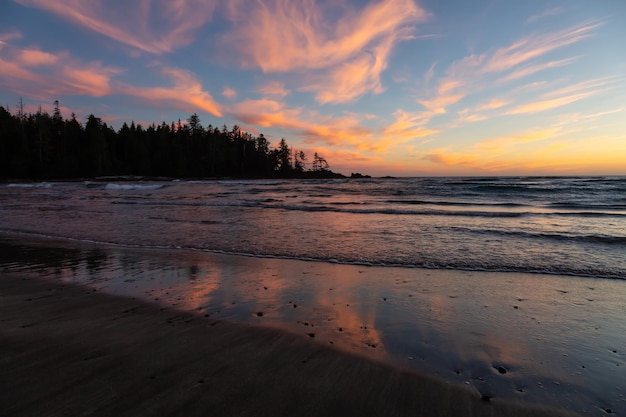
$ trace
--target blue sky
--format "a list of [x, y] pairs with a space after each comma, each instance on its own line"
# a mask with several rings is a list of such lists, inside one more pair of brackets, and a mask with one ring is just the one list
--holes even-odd
[[371, 1], [203, 0], [122, 1], [112, 0], [10, 0], [0, 4], [0, 104], [14, 111], [21, 96], [28, 111], [52, 110], [53, 100], [59, 100], [65, 118], [73, 112], [83, 121], [91, 112], [116, 128], [129, 121], [146, 124], [184, 120], [196, 112], [205, 126], [237, 125], [252, 133], [264, 133], [275, 145], [283, 136], [295, 149], [320, 153], [331, 163], [331, 169], [349, 174], [356, 171], [377, 175], [533, 175], [556, 174], [626, 174], [626, 2], [621, 0], [573, 1], [451, 1], [375, 0]]

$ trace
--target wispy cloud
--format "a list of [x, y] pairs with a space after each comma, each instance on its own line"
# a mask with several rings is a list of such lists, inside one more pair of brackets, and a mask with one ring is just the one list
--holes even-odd
[[39, 8], [55, 14], [77, 25], [100, 34], [130, 47], [153, 54], [161, 54], [174, 51], [177, 47], [188, 45], [194, 38], [194, 34], [199, 28], [210, 20], [219, 3], [215, 1], [181, 0], [140, 0], [113, 3], [105, 0], [68, 0], [61, 2], [54, 0], [14, 0], [25, 6]]
[[566, 29], [544, 34], [535, 34], [522, 39], [507, 47], [499, 49], [489, 56], [485, 56], [484, 65], [481, 66], [480, 71], [484, 73], [501, 72], [507, 71], [557, 49], [574, 44], [592, 36], [594, 30], [603, 25], [603, 22], [597, 21], [591, 21], [570, 27]]
[[562, 7], [557, 7], [552, 7], [545, 10], [541, 13], [530, 17], [526, 20], [526, 23], [533, 23], [546, 17], [558, 15], [564, 12], [566, 10]]
[[514, 70], [504, 77], [501, 81], [506, 82], [523, 78], [548, 69], [558, 68], [559, 67], [569, 65], [577, 61], [581, 57], [571, 57], [569, 58], [530, 65], [525, 66], [521, 68]]
[[559, 134], [558, 129], [546, 129], [542, 130], [533, 130], [517, 134], [501, 136], [481, 141], [475, 144], [468, 149], [456, 151], [450, 148], [440, 148], [429, 152], [421, 158], [438, 165], [444, 165], [450, 167], [461, 167], [486, 172], [511, 170], [515, 169], [528, 168], [528, 161], [520, 161], [521, 148], [553, 138]]
[[515, 107], [505, 113], [510, 115], [521, 114], [528, 114], [541, 112], [570, 104], [591, 96], [604, 92], [616, 81], [616, 77], [604, 77], [599, 79], [589, 80], [569, 85], [555, 90], [549, 91], [541, 95], [538, 100], [523, 104]]
[[[617, 127], [618, 135], [606, 135], [605, 130], [608, 125], [604, 122], [600, 123], [600, 119], [609, 118], [625, 111], [622, 107], [610, 108], [590, 114], [574, 113], [560, 115], [553, 123], [540, 127], [480, 140], [468, 146], [459, 145], [437, 148], [423, 154], [422, 159], [435, 165], [455, 169], [469, 169], [479, 172], [501, 172], [532, 173], [538, 169], [550, 171], [597, 170], [603, 166], [607, 170], [615, 170], [617, 162], [623, 153], [626, 145], [620, 140], [621, 130]], [[593, 140], [589, 140], [589, 131], [593, 131]]]
[[133, 96], [141, 98], [152, 104], [156, 103], [161, 106], [177, 108], [189, 112], [194, 112], [200, 109], [216, 116], [222, 116], [221, 105], [214, 100], [209, 92], [205, 90], [199, 80], [190, 72], [184, 69], [169, 67], [162, 67], [160, 72], [174, 84], [169, 87], [142, 87], [120, 84], [119, 89], [119, 93]]
[[279, 101], [268, 99], [260, 99], [258, 100], [245, 100], [227, 108], [229, 115], [244, 124], [278, 129], [288, 133], [292, 137], [296, 137], [309, 146], [320, 144], [347, 149], [354, 151], [365, 151], [380, 150], [380, 145], [372, 129], [361, 126], [363, 121], [368, 115], [346, 114], [328, 116], [312, 111], [305, 111], [302, 107], [291, 108]]
[[13, 32], [4, 33], [0, 34], [0, 51], [8, 41], [10, 41], [14, 39], [18, 39], [22, 37], [21, 33], [16, 31], [11, 31]]
[[266, 73], [301, 72], [307, 74], [302, 79], [301, 90], [313, 92], [320, 103], [335, 103], [351, 101], [369, 92], [378, 93], [383, 90], [379, 76], [387, 67], [391, 50], [399, 41], [411, 38], [416, 24], [427, 18], [427, 13], [416, 5], [413, 0], [387, 0], [375, 1], [360, 9], [352, 8], [340, 3], [332, 6], [307, 0], [290, 2], [281, 0], [262, 0], [252, 3], [242, 0], [233, 0], [228, 3], [228, 14], [237, 29], [223, 36], [222, 44], [237, 52], [243, 68], [259, 68]]
[[227, 87], [224, 87], [221, 93], [221, 95], [228, 99], [234, 99], [237, 97], [237, 93], [236, 90], [230, 87], [226, 86]]
[[56, 64], [59, 58], [56, 55], [34, 49], [29, 49], [21, 51], [21, 52], [18, 58], [19, 61], [26, 66], [32, 67], [41, 66], [46, 66]]
[[[535, 34], [522, 38], [507, 46], [482, 54], [473, 54], [451, 64], [446, 71], [446, 75], [438, 79], [435, 94], [432, 98], [419, 100], [426, 108], [435, 109], [439, 113], [445, 113], [445, 107], [458, 102], [469, 94], [482, 90], [486, 84], [504, 83], [523, 78], [547, 69], [573, 64], [579, 57], [573, 57], [545, 62], [534, 61], [553, 51], [574, 44], [593, 35], [594, 30], [600, 27], [604, 23], [595, 21], [582, 23], [565, 29], [543, 34]], [[499, 77], [494, 80], [494, 76]]]
[[407, 142], [419, 138], [435, 134], [440, 131], [431, 129], [425, 127], [433, 114], [426, 112], [420, 112], [410, 113], [400, 109], [394, 113], [395, 121], [383, 129], [382, 136], [386, 144], [395, 144]]
[[160, 67], [161, 74], [173, 85], [166, 87], [141, 87], [124, 83], [117, 78], [125, 72], [121, 68], [105, 65], [98, 61], [85, 62], [72, 56], [66, 52], [53, 53], [34, 48], [22, 49], [10, 45], [0, 50], [0, 86], [21, 95], [45, 99], [49, 101], [67, 95], [75, 96], [82, 95], [97, 97], [116, 94], [136, 97], [146, 101], [149, 105], [161, 104], [191, 112], [201, 109], [217, 116], [221, 116], [220, 106], [204, 88], [196, 77], [190, 71], [169, 67]]
[[53, 53], [34, 48], [22, 49], [6, 44], [0, 51], [0, 84], [9, 91], [28, 96], [42, 98], [58, 97], [62, 95], [84, 95], [99, 97], [112, 93], [111, 78], [123, 71], [119, 68], [105, 65], [98, 61], [86, 62], [73, 57], [66, 52]]
[[290, 91], [286, 88], [284, 83], [276, 81], [270, 81], [272, 82], [265, 83], [259, 86], [257, 90], [261, 94], [266, 97], [282, 99], [283, 98], [290, 94]]

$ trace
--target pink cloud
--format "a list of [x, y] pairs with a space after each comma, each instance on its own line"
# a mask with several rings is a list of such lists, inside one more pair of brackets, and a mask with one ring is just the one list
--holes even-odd
[[607, 91], [610, 85], [616, 81], [616, 77], [605, 77], [572, 84], [562, 88], [546, 92], [540, 96], [538, 100], [528, 103], [519, 105], [512, 109], [506, 112], [506, 114], [529, 114], [541, 112], [549, 110], [576, 102], [591, 96]]
[[593, 31], [603, 24], [595, 21], [595, 23], [585, 23], [559, 31], [553, 32], [548, 34], [534, 35], [521, 40], [508, 47], [499, 49], [493, 53], [493, 55], [487, 59], [484, 66], [481, 70], [486, 73], [506, 71], [516, 66], [546, 54], [554, 50], [573, 44], [591, 36]]
[[98, 97], [108, 94], [112, 91], [111, 78], [122, 71], [118, 68], [105, 66], [98, 62], [91, 62], [87, 63], [72, 57], [64, 52], [54, 54], [36, 49], [20, 49], [7, 44], [0, 51], [0, 74], [2, 78], [0, 84], [9, 90], [26, 96], [50, 99], [56, 98], [60, 95], [88, 95]]
[[9, 41], [15, 39], [20, 39], [22, 36], [20, 32], [14, 31], [12, 32], [11, 32], [0, 34], [0, 50], [2, 49], [4, 45], [6, 45], [8, 40]]
[[139, 87], [122, 84], [118, 86], [118, 93], [134, 96], [148, 101], [152, 103], [157, 102], [161, 102], [165, 105], [174, 107], [185, 111], [194, 112], [200, 109], [219, 117], [222, 116], [221, 107], [203, 87], [194, 75], [190, 72], [182, 69], [167, 67], [161, 70], [163, 74], [173, 82], [173, 86], [169, 87]]
[[350, 101], [368, 92], [381, 92], [380, 73], [386, 68], [391, 49], [398, 41], [410, 38], [416, 24], [426, 19], [427, 14], [411, 0], [385, 0], [373, 2], [358, 10], [342, 4], [331, 7], [329, 2], [324, 4], [311, 1], [290, 2], [279, 0], [262, 0], [252, 3], [242, 0], [233, 0], [228, 3], [228, 14], [237, 29], [223, 37], [222, 45], [238, 52], [240, 63], [244, 68], [260, 68], [266, 73], [307, 71], [307, 78], [302, 81], [302, 90], [316, 93], [316, 98], [322, 103]]
[[266, 97], [278, 98], [280, 99], [285, 97], [290, 94], [290, 92], [283, 83], [276, 81], [271, 81], [273, 82], [266, 83], [258, 87], [258, 92]]
[[224, 87], [221, 94], [226, 98], [231, 99], [235, 99], [237, 96], [237, 91], [232, 88], [225, 86], [227, 87]]
[[118, 68], [105, 66], [98, 62], [84, 63], [68, 57], [63, 54], [66, 61], [54, 71], [57, 78], [56, 82], [50, 82], [47, 89], [52, 95], [83, 95], [81, 94], [97, 97], [104, 96], [113, 93], [112, 78], [116, 75], [120, 74], [124, 71]]
[[[569, 65], [577, 61], [580, 57], [572, 57], [544, 62], [536, 62], [549, 53], [561, 48], [575, 44], [594, 35], [595, 30], [604, 24], [600, 21], [590, 21], [569, 27], [565, 29], [541, 34], [537, 33], [520, 39], [505, 47], [481, 54], [472, 54], [451, 64], [445, 72], [445, 75], [435, 81], [435, 88], [428, 92], [425, 98], [421, 98], [417, 101], [429, 110], [438, 114], [443, 114], [447, 112], [447, 108], [462, 101], [468, 96], [485, 90], [489, 86], [496, 85], [500, 86], [549, 69]], [[555, 100], [551, 103], [545, 103], [546, 109], [559, 106], [564, 100]], [[433, 78], [433, 65], [427, 75], [428, 84]], [[537, 105], [535, 109], [541, 112], [541, 106]], [[477, 118], [483, 120], [481, 116]]]
[[71, 22], [121, 43], [148, 53], [159, 54], [170, 52], [178, 47], [187, 45], [194, 40], [194, 32], [211, 19], [214, 11], [218, 5], [218, 1], [178, 0], [141, 0], [118, 2], [102, 0], [68, 0], [61, 2], [54, 0], [14, 0], [23, 5], [42, 9], [55, 14]]
[[541, 13], [537, 15], [532, 16], [527, 19], [526, 23], [533, 23], [546, 17], [553, 16], [563, 13], [566, 9], [556, 6], [558, 7], [553, 7], [545, 10]]
[[247, 100], [230, 107], [227, 112], [233, 117], [245, 124], [254, 125], [269, 128], [277, 128], [288, 132], [289, 136], [296, 137], [308, 145], [319, 143], [324, 143], [331, 146], [339, 146], [354, 149], [364, 150], [379, 149], [372, 129], [363, 127], [361, 123], [364, 118], [354, 114], [346, 114], [339, 116], [324, 116], [314, 112], [305, 112], [300, 108], [289, 108], [280, 102], [268, 99], [260, 100]]
[[28, 66], [42, 66], [53, 65], [57, 63], [58, 57], [52, 54], [38, 50], [32, 49], [21, 51], [18, 59], [23, 65]]

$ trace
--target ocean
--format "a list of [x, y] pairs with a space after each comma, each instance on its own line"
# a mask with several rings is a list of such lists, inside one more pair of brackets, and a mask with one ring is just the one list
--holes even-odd
[[225, 320], [274, 327], [403, 368], [428, 373], [476, 391], [478, 395], [565, 408], [588, 416], [626, 415], [626, 177], [445, 177], [306, 180], [119, 181], [114, 179], [72, 182], [5, 183], [0, 185], [0, 272], [24, 274], [83, 285], [125, 297], [136, 297], [169, 308], [196, 312], [212, 320]]
[[0, 186], [1, 230], [139, 247], [180, 248], [205, 251], [368, 265], [396, 266], [477, 271], [524, 272], [624, 279], [626, 275], [626, 177], [483, 177], [477, 178], [402, 178], [322, 180], [231, 180], [209, 181], [17, 183]]

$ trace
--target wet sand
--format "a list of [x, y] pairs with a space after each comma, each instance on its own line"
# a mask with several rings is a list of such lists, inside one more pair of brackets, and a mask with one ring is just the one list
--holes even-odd
[[[382, 267], [230, 255], [176, 249], [132, 248], [29, 236], [0, 235], [0, 307], [1, 367], [11, 374], [0, 374], [0, 410], [24, 392], [20, 408], [60, 398], [54, 390], [79, 389], [84, 384], [109, 388], [100, 399], [122, 404], [121, 397], [145, 391], [145, 398], [193, 395], [210, 381], [211, 391], [234, 385], [240, 392], [216, 394], [222, 407], [253, 407], [233, 399], [252, 397], [259, 404], [269, 398], [276, 403], [295, 396], [307, 414], [319, 411], [317, 401], [331, 401], [361, 410], [412, 409], [448, 410], [446, 395], [462, 398], [487, 414], [500, 404], [518, 404], [525, 412], [539, 405], [589, 416], [622, 415], [626, 412], [625, 310], [626, 288], [623, 281], [575, 277]], [[63, 383], [67, 370], [84, 372]], [[170, 376], [169, 382], [154, 386], [157, 376]], [[30, 401], [39, 391], [45, 400]], [[94, 397], [78, 392], [67, 397]], [[387, 405], [370, 405], [391, 398]], [[114, 310], [105, 310], [112, 303], [120, 304]], [[328, 404], [321, 414], [332, 414]], [[30, 409], [15, 415], [32, 415]]]
[[109, 295], [86, 285], [65, 284], [30, 276], [2, 273], [0, 277], [0, 407], [2, 416], [137, 416], [162, 415], [269, 416], [405, 416], [566, 416], [564, 411], [518, 404], [484, 396], [475, 390], [336, 350], [303, 336], [273, 329], [214, 320], [201, 315], [156, 305], [130, 298]]

